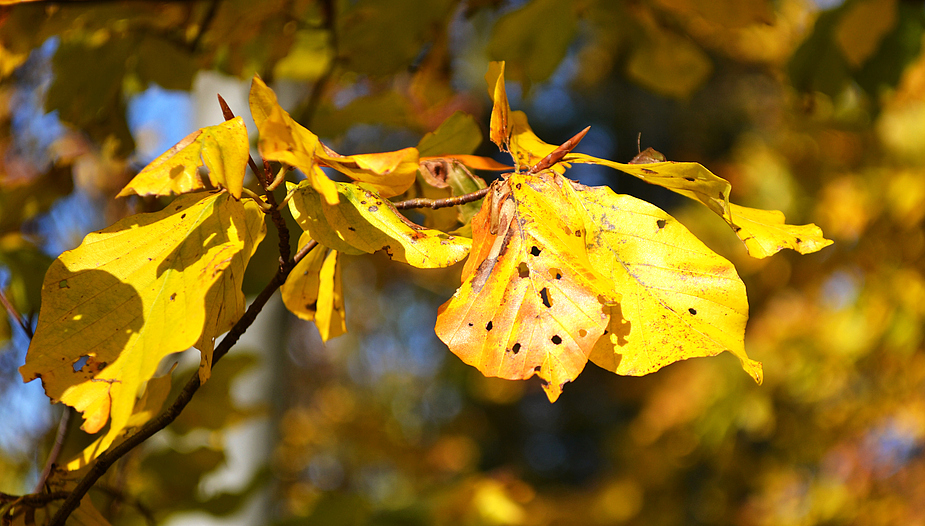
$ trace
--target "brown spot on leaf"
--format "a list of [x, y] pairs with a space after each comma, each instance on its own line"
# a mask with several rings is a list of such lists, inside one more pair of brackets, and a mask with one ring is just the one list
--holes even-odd
[[663, 219], [659, 219], [656, 223], [659, 230], [663, 229], [666, 225], [667, 221]]
[[562, 342], [562, 338], [558, 335], [554, 335], [551, 339], [552, 342], [556, 345], [560, 345]]
[[378, 211], [378, 206], [372, 205], [374, 206], [370, 206], [368, 209], [369, 212], [374, 212]]
[[642, 168], [641, 171], [647, 174], [652, 175], [656, 175], [659, 173], [657, 172], [646, 168]]
[[491, 331], [493, 327], [493, 325], [492, 321], [489, 321], [486, 326], [486, 331]]
[[172, 293], [169, 299], [172, 301], [174, 301], [177, 295], [177, 293]]
[[541, 251], [537, 246], [532, 246], [530, 251], [531, 255], [532, 255], [535, 257], [540, 255]]
[[689, 308], [688, 311], [691, 315], [696, 315], [697, 313], [696, 309], [692, 308]]
[[520, 351], [521, 347], [521, 344], [518, 342], [512, 346], [511, 351], [514, 353], [512, 354], [516, 354]]
[[518, 266], [518, 274], [520, 278], [525, 278], [529, 277], [530, 272], [526, 262], [521, 262]]
[[582, 338], [586, 337], [588, 333], [587, 332], [585, 329], [580, 329], [579, 332], [579, 337]]

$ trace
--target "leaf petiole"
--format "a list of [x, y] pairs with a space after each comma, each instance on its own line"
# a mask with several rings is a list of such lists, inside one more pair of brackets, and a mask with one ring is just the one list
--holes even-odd
[[267, 213], [271, 211], [273, 207], [257, 194], [245, 187], [242, 190], [242, 196], [250, 198], [256, 202], [263, 212]]
[[265, 189], [269, 192], [275, 190], [285, 179], [286, 173], [290, 170], [286, 165], [282, 165], [274, 179]]

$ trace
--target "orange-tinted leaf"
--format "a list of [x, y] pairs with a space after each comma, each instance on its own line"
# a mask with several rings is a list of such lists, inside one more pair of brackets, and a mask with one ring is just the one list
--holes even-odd
[[536, 374], [541, 378], [548, 397], [554, 402], [564, 386], [581, 372], [596, 342], [607, 326], [607, 317], [602, 309], [603, 304], [617, 301], [609, 282], [595, 271], [585, 249], [587, 232], [583, 219], [573, 211], [578, 206], [568, 181], [550, 172], [534, 175], [515, 173], [506, 181], [497, 181], [481, 210], [473, 219], [473, 251], [463, 271], [463, 283], [453, 297], [440, 308], [436, 328], [437, 335], [466, 363], [475, 366], [485, 375], [511, 379], [526, 379]]
[[315, 156], [318, 161], [345, 174], [355, 180], [366, 183], [374, 188], [384, 197], [390, 197], [401, 194], [413, 184], [418, 168], [419, 156], [416, 148], [407, 148], [397, 151], [345, 156], [339, 154], [321, 144], [321, 148], [316, 149]]

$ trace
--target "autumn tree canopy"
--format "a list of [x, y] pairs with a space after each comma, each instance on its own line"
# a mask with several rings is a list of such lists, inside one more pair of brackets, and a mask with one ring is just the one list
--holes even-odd
[[289, 2], [237, 3], [215, 0], [189, 3], [114, 2], [54, 4], [7, 1], [0, 9], [0, 85], [4, 107], [0, 183], [2, 290], [6, 312], [0, 410], [12, 415], [33, 404], [32, 417], [10, 417], [2, 447], [1, 520], [13, 524], [161, 522], [185, 510], [245, 514], [260, 523], [554, 524], [559, 523], [908, 523], [925, 513], [919, 480], [925, 421], [920, 392], [922, 214], [925, 151], [920, 132], [925, 12], [915, 2], [851, 0], [833, 5], [762, 2]]

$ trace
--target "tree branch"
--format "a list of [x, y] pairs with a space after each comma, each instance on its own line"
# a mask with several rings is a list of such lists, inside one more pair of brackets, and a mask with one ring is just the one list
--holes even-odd
[[0, 303], [2, 303], [7, 312], [16, 322], [31, 341], [33, 334], [31, 327], [23, 318], [17, 310], [8, 299], [2, 289], [0, 287]]
[[[197, 371], [193, 374], [172, 404], [159, 415], [142, 426], [123, 442], [100, 455], [87, 473], [67, 497], [50, 522], [50, 526], [64, 526], [67, 519], [78, 506], [82, 498], [103, 474], [120, 458], [174, 421], [188, 404], [201, 385]], [[285, 281], [292, 268], [316, 246], [317, 242], [312, 240], [301, 249], [296, 257], [280, 268], [271, 280], [251, 304], [244, 314], [215, 348], [213, 354], [213, 367], [233, 347], [240, 337], [252, 324], [261, 310], [274, 293]]]
[[392, 203], [395, 208], [399, 210], [419, 208], [429, 208], [436, 209], [455, 206], [476, 201], [484, 197], [490, 190], [486, 187], [477, 191], [459, 196], [439, 199], [416, 198], [398, 202]]
[[43, 470], [33, 492], [37, 494], [41, 492], [61, 451], [66, 437], [68, 424], [71, 413], [71, 407], [65, 406], [64, 411], [59, 422], [54, 445], [50, 453]]
[[[279, 238], [280, 268], [282, 271], [289, 262], [291, 252], [290, 245], [290, 234], [284, 219], [278, 209], [278, 205], [275, 196], [269, 186], [275, 181], [268, 161], [263, 160], [264, 170], [260, 171], [252, 156], [248, 155], [248, 164], [258, 181], [265, 194], [269, 207], [269, 213], [273, 222], [277, 229]], [[225, 120], [235, 119], [235, 115], [222, 97], [218, 94], [218, 98]]]

